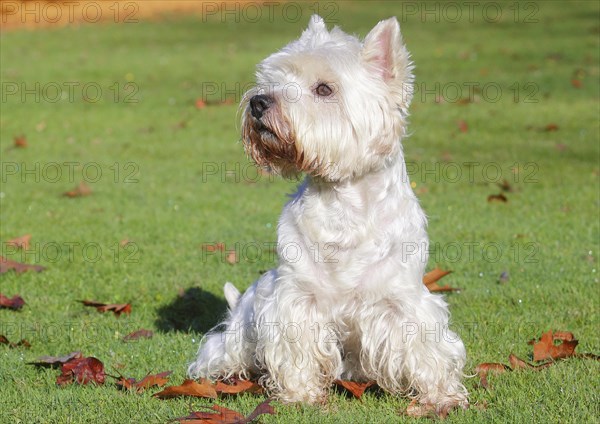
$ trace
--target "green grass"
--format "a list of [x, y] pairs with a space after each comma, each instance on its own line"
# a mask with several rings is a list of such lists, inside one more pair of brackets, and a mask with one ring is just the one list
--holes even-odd
[[[2, 111], [0, 121], [0, 151], [2, 156], [1, 241], [27, 233], [33, 234], [31, 252], [10, 254], [10, 258], [47, 266], [46, 272], [1, 275], [1, 293], [22, 295], [28, 304], [19, 312], [0, 310], [0, 332], [14, 341], [24, 337], [33, 344], [29, 350], [0, 347], [0, 423], [165, 422], [211, 402], [193, 399], [160, 401], [151, 397], [152, 390], [141, 395], [119, 392], [111, 383], [101, 387], [55, 387], [56, 370], [35, 369], [25, 363], [38, 357], [78, 350], [103, 360], [109, 373], [140, 377], [149, 372], [173, 370], [172, 382], [180, 382], [203, 334], [226, 312], [221, 287], [227, 279], [246, 289], [263, 270], [275, 265], [267, 245], [275, 241], [277, 217], [294, 183], [263, 177], [255, 184], [211, 172], [209, 163], [252, 174], [240, 144], [235, 104], [196, 109], [193, 102], [202, 95], [203, 82], [212, 82], [229, 90], [252, 81], [255, 63], [299, 35], [309, 16], [306, 8], [302, 20], [252, 23], [175, 16], [158, 22], [119, 25], [93, 24], [70, 28], [2, 33], [1, 45]], [[503, 98], [493, 103], [476, 92], [476, 103], [436, 102], [433, 94], [417, 95], [411, 109], [410, 137], [404, 142], [407, 161], [415, 163], [412, 179], [428, 217], [431, 242], [439, 245], [430, 263], [455, 271], [445, 281], [464, 290], [448, 296], [454, 328], [463, 336], [468, 352], [468, 373], [480, 362], [506, 362], [511, 351], [527, 360], [532, 348], [525, 343], [548, 329], [571, 330], [580, 341], [577, 351], [600, 353], [598, 306], [599, 203], [598, 62], [598, 6], [597, 2], [538, 2], [537, 23], [515, 23], [507, 2], [500, 22], [486, 23], [477, 7], [472, 22], [409, 16], [401, 20], [403, 34], [416, 64], [417, 85], [429, 89], [457, 82], [467, 97], [467, 83], [499, 84]], [[473, 404], [487, 402], [487, 409], [453, 413], [448, 422], [595, 422], [599, 419], [600, 365], [596, 360], [570, 360], [539, 372], [510, 373], [491, 378], [492, 390], [478, 388], [476, 378], [466, 380]], [[372, 423], [413, 421], [397, 414], [407, 406], [408, 400], [367, 392], [362, 402], [333, 394], [327, 407], [277, 405], [278, 416], [261, 418], [262, 422]], [[344, 29], [364, 36], [379, 19], [403, 13], [400, 3], [343, 3], [334, 16]], [[222, 242], [240, 249], [254, 242], [265, 246], [257, 260], [231, 265], [217, 255], [203, 256], [202, 243]], [[7, 83], [29, 89], [79, 81], [74, 98], [50, 103], [54, 90], [40, 96], [6, 95]], [[133, 302], [133, 314], [119, 318], [81, 306], [77, 301], [84, 298], [110, 302]], [[89, 197], [68, 200], [60, 195], [80, 182], [84, 165], [92, 178], [96, 164], [103, 173]], [[513, 187], [507, 204], [487, 203], [486, 196], [499, 192], [490, 166], [497, 166]], [[245, 394], [218, 403], [248, 414], [262, 398]], [[153, 339], [124, 344], [120, 337], [142, 327], [156, 331]], [[80, 98], [83, 84], [96, 83], [104, 90], [95, 104]], [[54, 182], [54, 163], [76, 162], [73, 179], [62, 164], [62, 177]], [[127, 81], [135, 83], [137, 104], [124, 102]], [[14, 135], [25, 134], [28, 148], [12, 149]], [[486, 259], [484, 247], [503, 250], [497, 261]], [[463, 175], [455, 181], [449, 163], [457, 164]], [[510, 281], [501, 285], [496, 282], [503, 271], [510, 272]], [[132, 240], [135, 251], [118, 246], [123, 239]], [[14, 164], [34, 171], [10, 174]], [[582, 78], [582, 88], [572, 87], [574, 74]], [[459, 119], [468, 123], [467, 133], [458, 132]], [[121, 101], [113, 100], [115, 82], [121, 91]], [[558, 124], [558, 131], [542, 131], [547, 124]], [[519, 102], [512, 100], [518, 83]], [[470, 256], [469, 243], [479, 243]], [[3, 255], [11, 252], [3, 242]]]

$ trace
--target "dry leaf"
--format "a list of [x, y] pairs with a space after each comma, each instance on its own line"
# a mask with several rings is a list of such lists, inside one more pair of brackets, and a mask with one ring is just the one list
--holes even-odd
[[31, 344], [27, 341], [28, 340], [22, 339], [18, 342], [14, 343], [15, 342], [10, 342], [4, 335], [0, 335], [0, 344], [4, 344], [9, 346], [9, 348], [16, 348], [22, 346], [26, 348], [31, 348]]
[[88, 384], [90, 383], [103, 384], [105, 379], [104, 368], [103, 363], [95, 357], [87, 357], [85, 358], [81, 358], [73, 359], [63, 364], [61, 368], [61, 375], [57, 377], [57, 385], [63, 385], [70, 384], [74, 382], [81, 384]]
[[505, 179], [501, 182], [503, 183], [497, 183], [501, 190], [505, 192], [512, 192], [514, 191], [511, 185], [508, 180]]
[[186, 379], [180, 386], [170, 386], [159, 392], [154, 394], [153, 396], [162, 399], [184, 396], [190, 396], [217, 399], [217, 393], [212, 383], [206, 379], [202, 379], [198, 382], [188, 379]]
[[465, 120], [461, 120], [457, 122], [458, 130], [459, 128], [460, 132], [464, 133], [468, 132], [468, 125]]
[[225, 244], [223, 243], [206, 243], [202, 245], [202, 250], [206, 251], [207, 252], [211, 252], [224, 251], [225, 249]]
[[210, 409], [215, 412], [204, 412], [198, 411], [192, 412], [189, 416], [176, 418], [174, 419], [180, 423], [197, 424], [203, 423], [220, 424], [247, 424], [255, 420], [259, 415], [266, 414], [276, 415], [276, 412], [270, 404], [271, 400], [266, 400], [257, 406], [251, 414], [245, 417], [238, 412], [218, 405], [213, 405]]
[[233, 265], [237, 263], [238, 261], [237, 255], [235, 250], [231, 250], [227, 252], [226, 260], [228, 263]]
[[17, 148], [23, 148], [27, 147], [27, 141], [25, 136], [23, 135], [19, 135], [21, 136], [15, 136], [14, 139], [14, 147]]
[[[539, 341], [535, 343], [533, 348], [534, 352], [534, 361], [539, 361], [547, 359], [557, 359], [570, 357], [574, 355], [578, 340], [574, 340], [572, 333], [564, 332], [557, 332], [553, 334], [551, 330], [542, 335]], [[558, 345], [554, 345], [554, 340], [559, 340], [563, 342]]]
[[45, 356], [39, 357], [36, 361], [32, 362], [28, 362], [28, 364], [37, 366], [46, 367], [62, 366], [64, 364], [74, 359], [82, 358], [81, 352], [77, 351], [76, 352], [72, 352], [66, 355], [61, 356], [57, 357], [51, 356]]
[[487, 389], [489, 386], [487, 379], [488, 374], [492, 373], [495, 374], [499, 374], [511, 370], [510, 367], [500, 363], [481, 363], [475, 368], [475, 372], [480, 376], [480, 382], [481, 386]]
[[571, 82], [572, 86], [576, 88], [581, 88], [582, 86], [582, 81], [578, 79], [572, 79]]
[[80, 301], [84, 306], [95, 307], [98, 312], [105, 313], [103, 312], [111, 311], [118, 317], [123, 313], [127, 314], [131, 314], [131, 306], [129, 303], [125, 304], [106, 304], [94, 301], [84, 300]]
[[84, 182], [82, 181], [77, 187], [72, 190], [68, 191], [64, 193], [64, 196], [72, 198], [79, 197], [87, 196], [91, 194], [92, 192], [91, 188]]
[[29, 249], [29, 244], [31, 237], [30, 233], [22, 236], [10, 240], [6, 242], [7, 247], [8, 246], [12, 246], [18, 249], [27, 250]]
[[508, 200], [506, 196], [504, 194], [500, 193], [501, 194], [493, 194], [488, 196], [487, 199], [488, 202], [499, 202], [506, 203]]
[[21, 296], [17, 295], [13, 296], [12, 298], [8, 298], [8, 297], [0, 293], [0, 309], [4, 308], [8, 309], [17, 310], [21, 309], [24, 306], [25, 302]]
[[154, 333], [152, 332], [154, 331], [144, 329], [140, 329], [140, 330], [135, 331], [123, 337], [123, 341], [126, 342], [128, 341], [137, 340], [141, 338], [152, 338]]
[[551, 132], [558, 131], [559, 127], [557, 124], [551, 123], [545, 126], [543, 130], [546, 132]]
[[355, 398], [360, 399], [364, 393], [367, 388], [371, 386], [376, 384], [376, 382], [372, 381], [361, 383], [343, 380], [336, 380], [333, 382], [337, 385], [342, 387], [352, 394]]
[[10, 270], [14, 270], [16, 273], [20, 273], [25, 272], [30, 270], [33, 271], [40, 272], [46, 269], [45, 267], [38, 265], [32, 265], [21, 263], [8, 259], [4, 257], [0, 256], [0, 274], [4, 274]]
[[218, 394], [229, 394], [227, 395], [237, 394], [245, 392], [257, 393], [262, 392], [262, 387], [255, 383], [251, 381], [247, 380], [236, 380], [231, 384], [227, 384], [223, 381], [219, 381], [214, 385], [215, 389]]
[[554, 363], [549, 362], [535, 366], [528, 363], [511, 353], [509, 356], [509, 362], [513, 370], [522, 369], [529, 369], [537, 371], [548, 367]]
[[143, 391], [148, 388], [156, 386], [159, 387], [164, 386], [168, 381], [168, 377], [173, 371], [166, 371], [158, 374], [150, 375], [145, 376], [142, 380], [138, 381], [132, 378], [120, 377], [116, 383], [117, 386], [123, 389], [133, 389], [138, 393]]
[[430, 292], [444, 292], [459, 291], [459, 288], [453, 288], [449, 285], [441, 286], [437, 284], [438, 279], [439, 280], [453, 271], [447, 270], [443, 270], [436, 266], [433, 270], [427, 273], [423, 277], [423, 281], [424, 285], [428, 288]]

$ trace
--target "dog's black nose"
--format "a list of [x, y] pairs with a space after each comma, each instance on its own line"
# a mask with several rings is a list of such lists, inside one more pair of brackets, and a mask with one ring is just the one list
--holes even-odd
[[271, 97], [262, 94], [253, 96], [250, 100], [251, 113], [254, 118], [259, 119], [263, 116], [264, 112], [270, 107], [273, 101]]

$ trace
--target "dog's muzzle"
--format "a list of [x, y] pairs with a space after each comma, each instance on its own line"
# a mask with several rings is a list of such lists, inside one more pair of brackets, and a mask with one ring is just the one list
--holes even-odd
[[261, 94], [251, 97], [250, 102], [251, 115], [258, 120], [261, 119], [264, 113], [272, 104], [273, 100], [270, 96]]

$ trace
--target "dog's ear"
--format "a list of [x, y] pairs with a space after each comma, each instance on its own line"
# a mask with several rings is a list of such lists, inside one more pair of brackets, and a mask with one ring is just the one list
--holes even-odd
[[403, 42], [398, 21], [394, 17], [380, 22], [369, 32], [364, 41], [362, 52], [362, 57], [365, 63], [390, 86], [391, 89], [396, 92], [402, 97], [401, 106], [407, 106], [410, 101], [412, 90], [412, 65], [410, 59], [410, 55]]
[[326, 25], [323, 19], [319, 15], [315, 14], [310, 17], [308, 28], [302, 33], [302, 38], [309, 37], [313, 36], [320, 33], [327, 33]]

